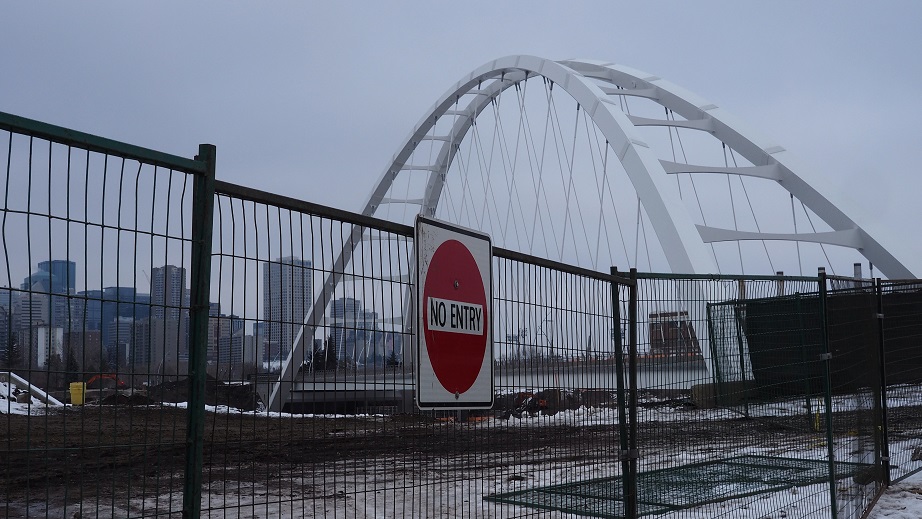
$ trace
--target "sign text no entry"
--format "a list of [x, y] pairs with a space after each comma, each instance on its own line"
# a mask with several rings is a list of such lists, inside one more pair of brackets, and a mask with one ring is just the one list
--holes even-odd
[[493, 396], [491, 274], [492, 262], [489, 236], [438, 221], [419, 217], [416, 226], [417, 274], [417, 353], [418, 365], [416, 394], [418, 407], [425, 409], [471, 409], [492, 407]]

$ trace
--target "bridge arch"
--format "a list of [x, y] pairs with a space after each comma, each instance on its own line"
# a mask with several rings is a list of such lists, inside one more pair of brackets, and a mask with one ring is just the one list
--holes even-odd
[[[436, 216], [450, 170], [459, 151], [459, 143], [475, 128], [477, 119], [503, 92], [538, 77], [564, 90], [591, 119], [622, 166], [638, 197], [638, 213], [641, 201], [671, 272], [691, 274], [710, 274], [719, 272], [707, 245], [720, 242], [757, 240], [818, 243], [850, 248], [859, 252], [891, 279], [916, 277], [899, 260], [849, 216], [796, 173], [795, 160], [785, 149], [747, 129], [740, 121], [715, 105], [656, 76], [606, 62], [583, 60], [554, 61], [534, 56], [507, 56], [480, 66], [447, 90], [416, 124], [373, 187], [362, 211], [363, 215], [383, 217], [380, 208], [395, 203], [419, 206], [418, 214]], [[771, 180], [797, 198], [830, 227], [830, 231], [804, 233], [753, 232], [695, 224], [669, 177], [685, 173], [748, 177]], [[748, 161], [749, 165], [719, 167], [659, 159], [638, 129], [649, 126], [665, 126], [706, 132]], [[356, 246], [363, 241], [363, 229], [355, 228], [337, 258], [311, 309], [282, 369], [281, 379], [270, 397], [270, 409], [279, 410], [285, 395], [285, 384], [290, 385], [306, 355], [304, 344], [308, 343], [343, 278]], [[617, 98], [641, 97], [681, 116], [685, 120], [646, 118], [623, 112]], [[418, 196], [397, 198], [390, 193], [392, 185], [401, 172], [426, 174], [424, 191]], [[410, 163], [414, 153], [423, 142], [434, 143], [437, 152], [426, 164]], [[447, 130], [440, 134], [433, 133], [444, 116], [452, 117]]]
[[[590, 116], [617, 155], [641, 201], [671, 270], [677, 273], [714, 273], [718, 270], [705, 244], [728, 241], [769, 240], [827, 244], [851, 248], [858, 251], [889, 278], [915, 278], [913, 274], [876, 239], [825, 196], [795, 173], [796, 160], [788, 151], [750, 130], [738, 119], [712, 103], [656, 76], [606, 62], [587, 60], [554, 61], [538, 57], [517, 55], [494, 60], [473, 71], [445, 92], [419, 121], [377, 181], [363, 209], [365, 215], [375, 215], [380, 206], [391, 201], [386, 196], [393, 180], [408, 168], [428, 170], [429, 176], [424, 195], [417, 200], [420, 214], [434, 215], [459, 142], [465, 137], [482, 111], [502, 92], [530, 78], [541, 76], [566, 91]], [[745, 231], [694, 224], [668, 177], [682, 173], [706, 173], [755, 177], [772, 180], [789, 192], [823, 220], [832, 230], [825, 232], [778, 233]], [[673, 126], [708, 132], [753, 165], [740, 167], [711, 167], [660, 160], [636, 129], [644, 126]], [[438, 119], [446, 115], [456, 115], [452, 128], [443, 139], [437, 158], [428, 165], [407, 166], [407, 161], [420, 143], [433, 138], [430, 134]], [[684, 121], [638, 117], [623, 113], [615, 100], [616, 96], [632, 96], [646, 98], [684, 117]], [[463, 110], [451, 111], [461, 97], [474, 93], [474, 97]]]
[[[690, 220], [685, 218], [683, 206], [673, 190], [668, 188], [666, 172], [646, 143], [634, 130], [634, 126], [598, 86], [565, 64], [532, 56], [510, 56], [488, 63], [472, 72], [445, 93], [419, 122], [379, 179], [363, 210], [363, 214], [372, 215], [384, 199], [392, 181], [406, 166], [406, 162], [416, 147], [432, 129], [439, 117], [446, 114], [458, 98], [474, 89], [482, 90], [464, 111], [464, 117], [458, 117], [431, 170], [420, 210], [421, 214], [434, 215], [448, 171], [457, 149], [453, 144], [463, 139], [479, 114], [489, 105], [490, 101], [505, 90], [531, 77], [541, 76], [563, 89], [588, 113], [617, 154], [642, 200], [672, 270], [676, 272], [715, 272], [714, 264]], [[492, 83], [483, 89], [484, 80]]]

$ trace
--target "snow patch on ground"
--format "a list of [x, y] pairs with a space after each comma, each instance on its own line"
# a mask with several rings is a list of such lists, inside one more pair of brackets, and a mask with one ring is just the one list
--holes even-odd
[[867, 519], [917, 519], [922, 518], [922, 473], [919, 473], [889, 487], [880, 498]]
[[[45, 413], [48, 407], [34, 396], [20, 396], [28, 394], [28, 391], [19, 387], [13, 383], [0, 381], [0, 414], [31, 415], [41, 415]], [[25, 403], [20, 401], [25, 398]]]
[[[482, 502], [483, 495], [556, 483], [567, 480], [607, 477], [618, 473], [617, 463], [589, 463], [557, 469], [539, 467], [524, 458], [522, 464], [467, 473], [452, 482], [445, 482], [440, 475], [445, 468], [437, 463], [406, 468], [408, 481], [398, 489], [387, 488], [390, 481], [374, 481], [370, 484], [388, 490], [368, 493], [367, 482], [345, 478], [333, 485], [323, 480], [312, 480], [311, 498], [304, 501], [296, 500], [297, 495], [279, 488], [268, 488], [258, 483], [234, 482], [232, 489], [213, 484], [203, 489], [206, 517], [210, 516], [208, 507], [237, 506], [238, 516], [285, 517], [305, 512], [320, 516], [330, 514], [354, 517], [403, 517], [408, 511], [403, 507], [413, 503], [445, 503], [441, 515], [448, 517], [483, 515], [494, 517], [513, 517], [528, 511], [514, 506]], [[714, 503], [668, 515], [686, 519], [820, 517], [828, 513], [828, 486], [824, 483], [720, 503]], [[504, 420], [492, 417], [465, 425], [472, 428], [564, 425], [614, 425], [619, 423], [617, 408], [584, 406], [551, 414], [525, 413]], [[886, 489], [868, 519], [922, 519], [922, 474], [916, 474]], [[693, 420], [721, 420], [739, 417], [742, 410], [700, 409], [647, 399], [637, 413], [640, 422], [663, 422]], [[756, 454], [823, 459], [827, 454], [825, 444], [820, 443], [777, 445], [770, 448], [739, 445], [723, 455]], [[33, 397], [21, 403], [16, 399], [24, 390], [10, 383], [0, 382], [0, 414], [42, 415], [50, 408]], [[641, 463], [640, 470], [652, 470], [662, 466], [697, 462], [713, 458], [714, 452], [674, 449], [648, 455]], [[240, 410], [232, 407], [208, 405], [207, 412], [291, 419], [306, 417], [387, 420], [385, 415], [295, 414]], [[803, 416], [808, 404], [802, 399], [749, 406], [748, 413], [754, 417]], [[922, 387], [890, 388], [888, 403], [891, 408], [916, 405], [922, 398]], [[139, 509], [152, 508], [158, 502], [181, 507], [181, 493], [170, 493], [143, 501], [132, 500], [131, 506]], [[833, 409], [837, 412], [864, 408], [863, 396], [834, 396]], [[917, 440], [899, 440], [891, 443], [891, 453], [915, 449], [919, 445]], [[809, 407], [823, 411], [824, 401], [816, 398]], [[181, 402], [156, 405], [184, 409], [189, 405]], [[292, 474], [279, 480], [297, 482], [299, 474]], [[335, 474], [340, 467], [332, 466], [321, 472]], [[548, 517], [570, 517], [563, 513], [551, 512]], [[446, 428], [460, 425], [446, 422]]]

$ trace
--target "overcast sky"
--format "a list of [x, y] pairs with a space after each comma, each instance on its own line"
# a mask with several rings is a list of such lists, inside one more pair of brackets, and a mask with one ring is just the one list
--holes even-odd
[[663, 77], [727, 109], [792, 152], [821, 176], [838, 182], [893, 234], [887, 239], [900, 244], [899, 259], [922, 276], [922, 247], [918, 232], [922, 183], [917, 152], [922, 144], [922, 31], [922, 2], [465, 2], [273, 2], [270, 6], [227, 2], [171, 2], [5, 3], [0, 14], [0, 110], [184, 156], [194, 156], [199, 142], [217, 144], [219, 179], [359, 211], [379, 175], [410, 130], [432, 103], [462, 76], [494, 58], [512, 54], [530, 54], [553, 59], [586, 58], [611, 61]]

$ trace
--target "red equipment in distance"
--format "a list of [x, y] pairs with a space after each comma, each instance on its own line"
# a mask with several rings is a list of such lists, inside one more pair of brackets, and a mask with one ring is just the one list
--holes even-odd
[[87, 381], [86, 385], [88, 389], [112, 389], [110, 388], [124, 389], [128, 387], [126, 383], [120, 379], [114, 374], [96, 374]]

